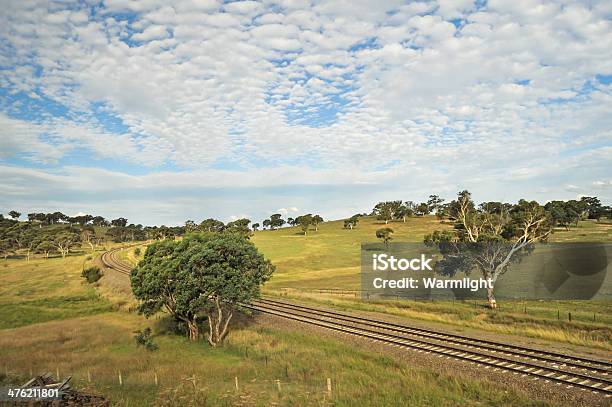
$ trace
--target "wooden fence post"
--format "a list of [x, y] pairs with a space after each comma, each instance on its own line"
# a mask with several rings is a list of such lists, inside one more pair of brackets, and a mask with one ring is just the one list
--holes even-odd
[[327, 378], [327, 392], [329, 397], [331, 398], [332, 392], [331, 378]]

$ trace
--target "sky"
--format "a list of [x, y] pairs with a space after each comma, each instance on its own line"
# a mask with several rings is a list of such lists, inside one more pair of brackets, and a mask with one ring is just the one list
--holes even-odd
[[417, 1], [375, 0], [302, 1], [126, 0], [36, 2], [0, 0], [0, 211], [86, 213], [109, 217], [125, 216], [133, 223], [175, 225], [211, 217], [227, 221], [242, 217], [259, 221], [275, 212], [290, 216], [316, 212], [329, 220], [369, 211], [377, 201], [392, 199], [423, 201], [432, 193], [451, 200], [459, 190], [469, 189], [477, 201], [532, 199], [542, 202], [592, 195], [612, 204], [612, 1], [457, 0]]

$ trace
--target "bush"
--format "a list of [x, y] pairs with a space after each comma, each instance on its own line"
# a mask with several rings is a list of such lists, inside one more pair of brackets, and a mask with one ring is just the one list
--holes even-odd
[[150, 351], [154, 351], [158, 349], [158, 345], [153, 342], [151, 338], [151, 333], [152, 333], [151, 329], [148, 327], [141, 331], [136, 331], [134, 336], [137, 346], [144, 346], [146, 350]]
[[83, 270], [81, 275], [86, 279], [88, 283], [92, 283], [96, 282], [102, 277], [102, 273], [99, 267], [95, 266], [91, 267]]
[[141, 250], [140, 248], [136, 248], [134, 251], [134, 253], [136, 256], [140, 256], [141, 254]]

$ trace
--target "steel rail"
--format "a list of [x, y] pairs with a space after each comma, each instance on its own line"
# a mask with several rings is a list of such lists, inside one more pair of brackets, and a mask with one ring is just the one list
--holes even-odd
[[522, 374], [571, 386], [604, 394], [608, 397], [612, 396], [612, 386], [607, 384], [599, 378], [563, 371], [530, 363], [513, 360], [477, 352], [457, 349], [447, 345], [435, 344], [424, 341], [352, 326], [339, 322], [325, 321], [312, 316], [306, 316], [286, 311], [280, 311], [269, 305], [242, 304], [244, 307], [257, 311], [326, 328], [367, 338], [398, 346], [426, 352], [479, 364], [512, 372], [518, 374]]

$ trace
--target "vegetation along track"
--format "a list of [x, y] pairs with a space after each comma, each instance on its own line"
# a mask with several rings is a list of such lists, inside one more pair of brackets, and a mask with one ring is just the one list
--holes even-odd
[[[493, 341], [486, 340], [397, 324], [332, 311], [264, 298], [242, 306], [248, 309], [281, 317], [385, 343], [394, 346], [461, 360], [480, 365], [487, 369], [498, 369], [535, 378], [602, 394], [612, 398], [612, 380], [608, 377], [612, 371], [612, 362], [564, 354]], [[105, 266], [129, 276], [131, 267], [117, 258], [118, 248], [102, 253], [101, 260]]]

